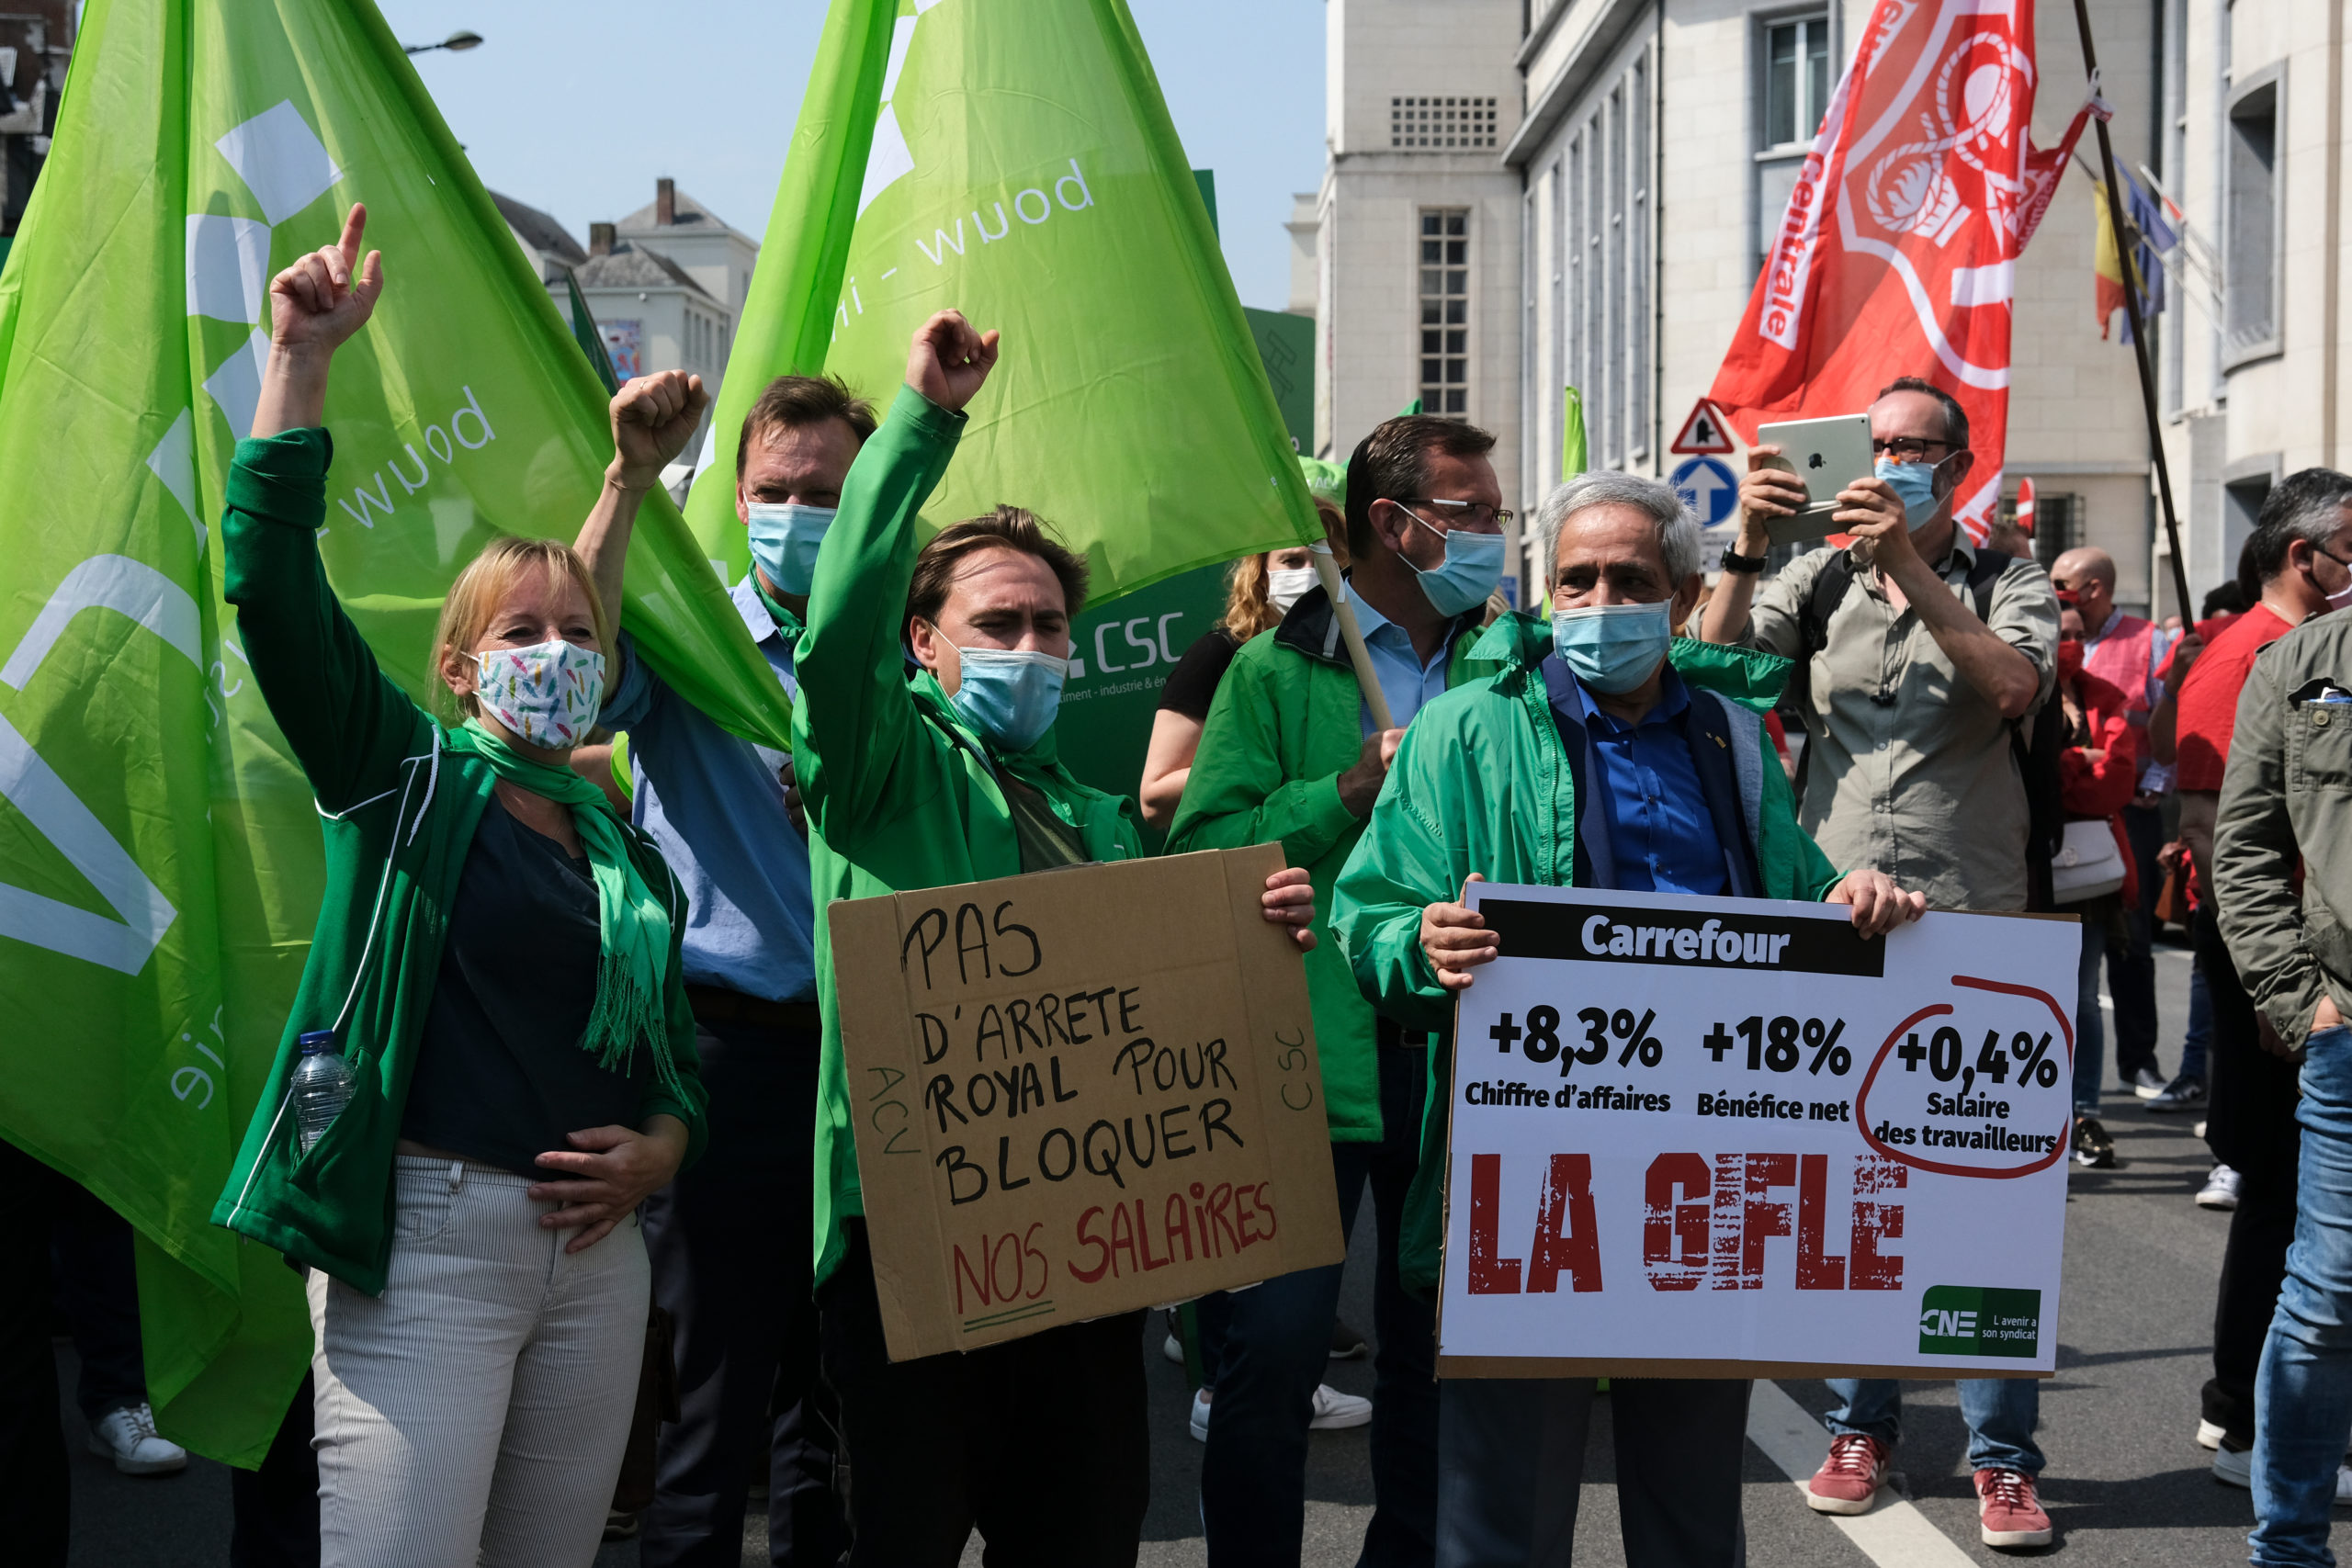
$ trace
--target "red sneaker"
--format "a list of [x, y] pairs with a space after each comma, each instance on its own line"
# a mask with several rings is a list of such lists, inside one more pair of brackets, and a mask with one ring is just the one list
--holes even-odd
[[1988, 1468], [1975, 1471], [1973, 1481], [1980, 1501], [1980, 1534], [1984, 1545], [2002, 1548], [2042, 1547], [2051, 1543], [2053, 1535], [2050, 1518], [2038, 1503], [2036, 1482], [2032, 1476], [2009, 1469]]
[[1889, 1446], [1865, 1434], [1846, 1434], [1834, 1437], [1824, 1463], [1808, 1483], [1806, 1501], [1813, 1510], [1838, 1515], [1861, 1515], [1871, 1510], [1878, 1492], [1888, 1483]]

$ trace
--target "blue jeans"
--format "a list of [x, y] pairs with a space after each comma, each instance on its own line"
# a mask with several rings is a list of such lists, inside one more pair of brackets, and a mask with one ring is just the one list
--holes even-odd
[[2208, 1076], [2208, 1060], [2213, 1024], [2211, 998], [2202, 965], [2192, 965], [2188, 986], [2188, 1021], [2180, 1060], [2180, 1075], [2203, 1079]]
[[2106, 1046], [2099, 997], [2101, 961], [2108, 952], [2107, 900], [2095, 900], [2081, 908], [2075, 1052], [2074, 1061], [2074, 1103], [2076, 1115], [2098, 1115]]
[[[1970, 1434], [1968, 1456], [1972, 1470], [2008, 1469], [2034, 1477], [2042, 1470], [2046, 1461], [2032, 1435], [2038, 1423], [2040, 1379], [1957, 1379], [1959, 1403]], [[1829, 1379], [1826, 1382], [1843, 1403], [1827, 1414], [1826, 1422], [1832, 1434], [1863, 1433], [1894, 1447], [1900, 1439], [1901, 1401], [1898, 1382], [1883, 1379]]]
[[[1210, 1568], [1296, 1566], [1303, 1544], [1305, 1477], [1313, 1394], [1327, 1368], [1340, 1284], [1340, 1264], [1280, 1276], [1247, 1290], [1204, 1297], [1197, 1308], [1205, 1373], [1215, 1390], [1201, 1481], [1201, 1507]], [[1417, 1168], [1428, 1061], [1425, 1048], [1384, 1042], [1378, 1048], [1384, 1140], [1331, 1146], [1341, 1214], [1350, 1218], [1368, 1184], [1378, 1226], [1374, 1300], [1376, 1358], [1370, 1451], [1375, 1506], [1358, 1561], [1366, 1568], [1423, 1568], [1431, 1561], [1436, 1527], [1439, 1404], [1434, 1365], [1434, 1306], [1406, 1294], [1396, 1277], [1399, 1233], [1406, 1194]]]
[[2295, 1233], [2258, 1371], [2252, 1483], [2257, 1526], [2249, 1539], [2254, 1563], [2318, 1568], [2335, 1562], [2328, 1543], [2336, 1475], [2352, 1426], [2352, 1030], [2337, 1027], [2310, 1036], [2301, 1074], [2301, 1100], [2296, 1114], [2302, 1129]]

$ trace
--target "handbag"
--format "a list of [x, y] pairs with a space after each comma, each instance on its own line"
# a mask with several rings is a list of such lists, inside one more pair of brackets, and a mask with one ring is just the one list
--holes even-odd
[[2053, 902], [2063, 907], [2119, 892], [2126, 881], [2126, 868], [2109, 820], [2098, 818], [2065, 822], [2063, 841], [2052, 862]]

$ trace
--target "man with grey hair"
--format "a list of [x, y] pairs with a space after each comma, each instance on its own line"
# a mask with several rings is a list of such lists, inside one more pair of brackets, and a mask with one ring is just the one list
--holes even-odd
[[[1762, 465], [1778, 448], [1758, 446], [1742, 486], [1740, 535], [1704, 617], [1702, 634], [1710, 643], [1745, 642], [1798, 661], [1808, 745], [1801, 772], [1800, 819], [1838, 862], [1878, 866], [1943, 908], [2011, 912], [2029, 908], [2031, 805], [2026, 784], [2022, 724], [2050, 695], [2054, 679], [2059, 610], [2047, 575], [2033, 562], [1978, 550], [1954, 521], [1953, 506], [1973, 468], [1964, 412], [1945, 390], [1908, 376], [1891, 383], [1870, 410], [1876, 473], [1840, 491], [1832, 521], [1856, 541], [1847, 549], [1804, 553], [1758, 592], [1772, 518], [1795, 513], [1807, 493], [1794, 474]], [[2046, 1545], [2052, 1528], [2038, 1501], [2037, 1380], [1960, 1380], [1984, 1543], [2006, 1547]], [[1833, 1438], [1826, 1461], [1809, 1484], [1808, 1502], [1817, 1512], [1866, 1514], [1885, 1484], [1900, 1426], [1900, 1393], [1894, 1380], [1830, 1380], [1842, 1403], [1826, 1418]], [[2114, 1144], [2094, 1116], [2078, 1117], [2075, 1157], [2086, 1166], [2112, 1164]]]
[[[1441, 1028], [1457, 996], [1498, 953], [1498, 937], [1463, 901], [1466, 880], [1850, 904], [1856, 930], [1873, 938], [1921, 912], [1925, 900], [1870, 866], [1841, 875], [1802, 828], [1761, 722], [1786, 671], [1780, 660], [1672, 637], [1701, 592], [1698, 529], [1670, 488], [1654, 479], [1614, 473], [1583, 475], [1547, 497], [1537, 516], [1551, 586], [1548, 618], [1516, 614], [1497, 621], [1472, 650], [1494, 670], [1428, 702], [1404, 737], [1373, 815], [1337, 883], [1330, 923], [1358, 984], [1378, 1011], [1407, 1028]], [[1440, 1384], [1438, 1568], [1565, 1567], [1572, 1543], [1593, 1380], [1453, 1379]], [[1627, 1561], [1730, 1567], [1744, 1561], [1740, 1475], [1749, 1383], [1743, 1380], [1614, 1379], [1611, 1386], [1621, 1518]], [[1443, 1178], [1447, 1094], [1432, 1095], [1400, 1268], [1408, 1287], [1434, 1290], [1440, 1208], [1431, 1199]], [[1432, 1063], [1433, 1082], [1450, 1082], [1449, 1066]]]

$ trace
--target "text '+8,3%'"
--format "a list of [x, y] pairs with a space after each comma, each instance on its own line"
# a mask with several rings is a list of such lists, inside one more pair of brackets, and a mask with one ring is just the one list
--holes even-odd
[[1487, 1032], [1500, 1054], [1509, 1055], [1515, 1046], [1529, 1062], [1542, 1064], [1558, 1059], [1560, 1075], [1566, 1077], [1577, 1061], [1595, 1067], [1608, 1061], [1613, 1051], [1620, 1068], [1638, 1061], [1644, 1066], [1657, 1066], [1663, 1058], [1663, 1046], [1651, 1031], [1657, 1017], [1654, 1010], [1646, 1010], [1637, 1018], [1630, 1009], [1584, 1008], [1573, 1016], [1583, 1034], [1583, 1043], [1560, 1038], [1562, 1017], [1558, 1009], [1540, 1004], [1527, 1010], [1523, 1028], [1510, 1011], [1502, 1013]]

